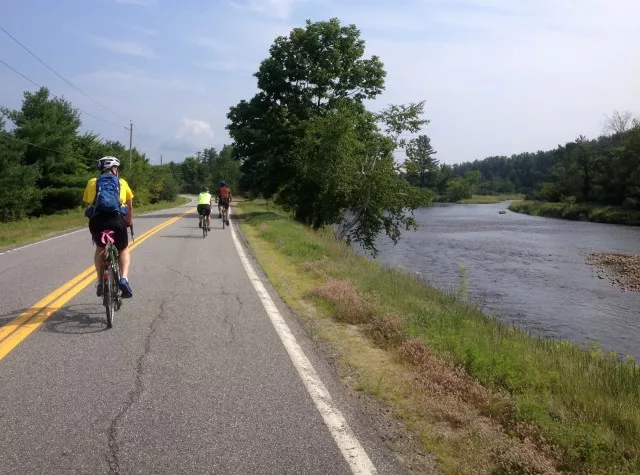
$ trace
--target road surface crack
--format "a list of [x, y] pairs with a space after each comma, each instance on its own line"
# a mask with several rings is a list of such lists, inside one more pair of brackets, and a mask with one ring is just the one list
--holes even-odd
[[150, 352], [152, 339], [156, 331], [161, 320], [166, 319], [165, 308], [166, 299], [160, 303], [160, 310], [149, 326], [150, 330], [145, 339], [143, 352], [137, 360], [136, 365], [135, 381], [134, 388], [129, 392], [127, 400], [123, 408], [111, 422], [108, 433], [109, 438], [108, 443], [107, 461], [110, 473], [121, 474], [119, 456], [120, 448], [118, 442], [118, 426], [120, 422], [132, 407], [139, 401], [144, 389], [143, 379], [144, 367], [144, 361]]
[[234, 325], [229, 319], [231, 315], [228, 313], [226, 313], [223, 319], [223, 323], [228, 327], [228, 329], [230, 336], [229, 340], [225, 342], [227, 345], [232, 343], [236, 341], [236, 334]]
[[173, 267], [166, 266], [168, 270], [169, 270], [185, 278], [191, 282], [201, 284], [200, 282], [196, 282], [193, 278], [188, 275], [181, 272], [176, 269], [172, 268]]

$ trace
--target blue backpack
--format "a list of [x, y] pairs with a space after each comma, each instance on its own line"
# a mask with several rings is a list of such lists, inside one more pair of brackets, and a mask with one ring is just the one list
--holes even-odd
[[126, 208], [123, 208], [120, 202], [120, 182], [118, 176], [111, 174], [101, 174], [96, 181], [96, 196], [93, 203], [84, 214], [87, 216], [91, 216], [97, 213], [108, 213], [119, 212], [123, 214], [127, 214]]

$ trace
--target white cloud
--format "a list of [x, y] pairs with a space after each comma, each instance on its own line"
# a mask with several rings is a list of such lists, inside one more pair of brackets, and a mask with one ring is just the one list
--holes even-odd
[[93, 41], [98, 45], [107, 50], [122, 54], [133, 56], [149, 58], [156, 58], [157, 54], [148, 46], [142, 43], [130, 41], [115, 40], [101, 37], [93, 37]]
[[203, 140], [207, 141], [213, 139], [214, 135], [211, 124], [206, 121], [184, 117], [180, 128], [176, 134], [175, 138], [179, 140], [189, 140], [199, 142]]
[[162, 142], [161, 149], [168, 153], [169, 160], [173, 159], [177, 154], [178, 161], [188, 155], [193, 155], [196, 151], [213, 145], [214, 136], [213, 127], [209, 122], [203, 120], [184, 117], [177, 133], [171, 138]]

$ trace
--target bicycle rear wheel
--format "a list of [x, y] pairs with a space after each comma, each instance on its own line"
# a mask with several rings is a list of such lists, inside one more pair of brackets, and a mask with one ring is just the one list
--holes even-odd
[[203, 218], [202, 223], [203, 239], [206, 238], [208, 232], [207, 227], [207, 223], [206, 218]]
[[103, 280], [104, 286], [103, 302], [106, 310], [107, 327], [112, 328], [115, 315], [117, 296], [117, 285], [114, 274], [113, 268], [110, 264], [107, 269]]
[[223, 205], [222, 210], [222, 228], [225, 229], [227, 217], [227, 211], [225, 207]]

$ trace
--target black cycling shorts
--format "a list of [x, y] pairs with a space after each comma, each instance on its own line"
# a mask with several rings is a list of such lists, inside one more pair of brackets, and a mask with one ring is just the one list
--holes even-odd
[[198, 204], [197, 206], [197, 210], [198, 214], [206, 216], [210, 216], [211, 212], [211, 206], [207, 204]]
[[101, 213], [96, 215], [89, 220], [89, 229], [95, 243], [99, 247], [106, 247], [101, 241], [102, 230], [110, 230], [114, 231], [114, 244], [119, 251], [126, 249], [128, 245], [128, 235], [124, 216], [118, 212], [113, 213]]
[[219, 206], [224, 206], [226, 210], [227, 209], [229, 208], [230, 202], [229, 198], [219, 198], [218, 203]]

